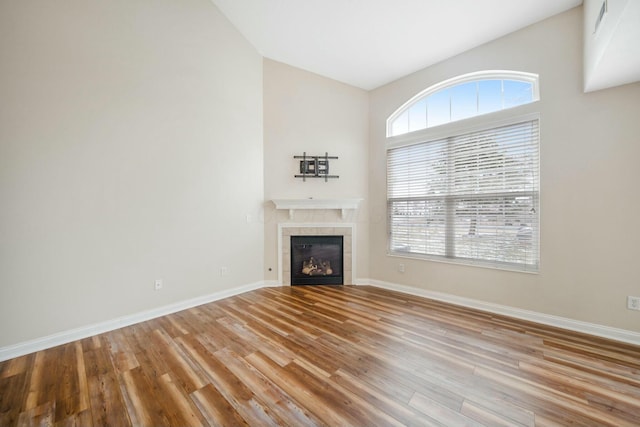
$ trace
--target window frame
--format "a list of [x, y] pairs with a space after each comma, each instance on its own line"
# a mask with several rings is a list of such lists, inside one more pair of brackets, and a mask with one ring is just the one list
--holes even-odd
[[[430, 129], [446, 126], [478, 117], [491, 115], [503, 111], [509, 111], [523, 106], [532, 104], [540, 100], [539, 79], [539, 74], [519, 71], [499, 70], [484, 70], [466, 74], [448, 79], [444, 81], [437, 83], [418, 93], [403, 104], [392, 114], [388, 118], [386, 122], [386, 134], [387, 138], [393, 138]], [[466, 83], [475, 82], [485, 80], [506, 80], [526, 82], [531, 84], [532, 90], [532, 101], [528, 103], [502, 109], [486, 113], [480, 113], [467, 118], [451, 121], [441, 124], [413, 131], [409, 131], [398, 135], [392, 135], [393, 123], [400, 116], [409, 110], [412, 106], [436, 93], [445, 89], [453, 88]]]
[[[450, 138], [466, 134], [534, 120], [538, 121], [538, 162], [536, 166], [538, 174], [537, 191], [537, 226], [535, 230], [537, 242], [537, 265], [516, 264], [479, 259], [460, 258], [396, 251], [391, 251], [391, 223], [389, 215], [390, 194], [386, 194], [387, 240], [387, 255], [394, 257], [426, 260], [451, 264], [473, 266], [526, 273], [536, 274], [540, 273], [541, 253], [540, 227], [541, 221], [541, 194], [540, 160], [541, 142], [540, 137], [542, 124], [540, 116], [534, 103], [528, 103], [511, 108], [488, 113], [430, 128], [423, 129], [387, 138], [385, 158], [388, 158], [388, 151], [392, 149], [446, 138]], [[388, 191], [388, 178], [387, 174], [385, 192]], [[419, 98], [414, 96], [413, 101]], [[411, 105], [409, 102], [404, 105]]]

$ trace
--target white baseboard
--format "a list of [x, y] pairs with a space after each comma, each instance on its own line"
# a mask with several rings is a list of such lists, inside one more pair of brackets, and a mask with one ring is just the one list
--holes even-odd
[[636, 345], [640, 345], [640, 333], [561, 317], [482, 301], [457, 296], [449, 294], [431, 291], [409, 286], [396, 284], [382, 281], [359, 279], [356, 284], [361, 285], [367, 284], [377, 287], [432, 299], [457, 305], [476, 309], [538, 323], [605, 338]]
[[264, 282], [258, 282], [183, 301], [149, 310], [70, 330], [0, 348], [0, 362], [35, 352], [117, 329], [180, 311], [211, 302], [247, 292], [267, 286]]
[[279, 287], [284, 286], [277, 280], [267, 280], [269, 281], [264, 281], [264, 287]]
[[[190, 308], [265, 287], [283, 286], [277, 281], [265, 281], [246, 285], [183, 301], [138, 313], [113, 319], [103, 322], [78, 328], [0, 348], [0, 362], [35, 352], [142, 322]], [[640, 333], [570, 319], [481, 301], [423, 289], [376, 280], [364, 279], [356, 279], [355, 285], [369, 285], [476, 309], [588, 334], [636, 345], [640, 345]]]

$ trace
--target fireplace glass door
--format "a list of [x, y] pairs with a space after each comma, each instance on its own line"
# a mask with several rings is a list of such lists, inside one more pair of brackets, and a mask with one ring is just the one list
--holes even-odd
[[343, 236], [291, 236], [291, 285], [319, 285], [326, 284], [340, 285], [344, 283], [343, 272]]

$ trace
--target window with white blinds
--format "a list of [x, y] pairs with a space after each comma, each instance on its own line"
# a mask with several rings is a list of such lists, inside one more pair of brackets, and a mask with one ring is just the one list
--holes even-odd
[[413, 255], [527, 271], [537, 271], [539, 262], [539, 127], [538, 118], [515, 123], [389, 149], [387, 154], [388, 204], [390, 253], [395, 254]]

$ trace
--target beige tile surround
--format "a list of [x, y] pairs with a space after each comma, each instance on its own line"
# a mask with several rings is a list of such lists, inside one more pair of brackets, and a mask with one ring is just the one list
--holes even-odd
[[293, 224], [279, 224], [279, 280], [282, 285], [291, 285], [290, 268], [291, 257], [290, 248], [290, 236], [304, 236], [319, 235], [317, 236], [332, 235], [343, 236], [343, 249], [344, 253], [343, 264], [344, 285], [354, 284], [354, 274], [353, 263], [354, 253], [353, 238], [355, 233], [354, 226], [350, 224], [329, 225], [327, 226], [319, 224], [315, 225]]

